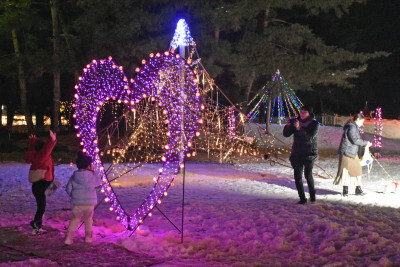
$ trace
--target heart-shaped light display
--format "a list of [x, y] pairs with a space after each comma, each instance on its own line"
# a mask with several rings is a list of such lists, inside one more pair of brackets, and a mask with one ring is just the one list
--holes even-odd
[[[196, 136], [200, 118], [200, 97], [196, 76], [196, 72], [191, 69], [187, 62], [172, 50], [162, 53], [150, 54], [148, 61], [143, 60], [141, 68], [136, 68], [137, 76], [129, 80], [124, 74], [122, 67], [115, 64], [111, 58], [93, 61], [83, 69], [83, 74], [79, 78], [80, 82], [76, 87], [76, 100], [74, 117], [76, 118], [78, 132], [77, 136], [81, 138], [86, 153], [94, 159], [95, 168], [101, 172], [103, 182], [101, 191], [105, 193], [105, 201], [110, 203], [110, 210], [117, 212], [117, 218], [128, 230], [134, 230], [140, 225], [155, 206], [159, 203], [183, 165], [185, 157], [192, 143], [192, 139]], [[138, 208], [130, 213], [124, 210], [108, 179], [99, 155], [98, 139], [96, 126], [97, 114], [108, 100], [115, 100], [126, 105], [130, 109], [134, 110], [137, 103], [148, 97], [158, 100], [158, 105], [164, 109], [164, 114], [168, 116], [165, 121], [168, 125], [169, 132], [167, 132], [169, 142], [164, 145], [165, 151], [163, 158], [164, 163], [160, 169], [153, 188]]]

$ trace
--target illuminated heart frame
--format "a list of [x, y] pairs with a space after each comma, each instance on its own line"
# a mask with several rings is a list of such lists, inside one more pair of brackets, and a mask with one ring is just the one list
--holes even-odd
[[[201, 122], [200, 111], [200, 94], [198, 90], [198, 82], [196, 78], [196, 70], [192, 70], [189, 64], [190, 60], [186, 61], [172, 50], [162, 53], [150, 54], [148, 60], [142, 60], [142, 68], [136, 68], [137, 76], [129, 82], [124, 74], [122, 66], [117, 66], [111, 58], [93, 61], [83, 69], [83, 73], [79, 80], [79, 84], [75, 86], [76, 90], [75, 118], [77, 123], [75, 127], [79, 130], [77, 136], [81, 138], [86, 153], [94, 159], [94, 167], [100, 172], [103, 182], [101, 191], [105, 194], [105, 201], [110, 203], [110, 210], [117, 213], [117, 219], [129, 230], [136, 230], [156, 205], [160, 203], [163, 196], [167, 195], [167, 190], [180, 170], [183, 166], [185, 157], [192, 143], [192, 138], [199, 134], [198, 127]], [[152, 190], [139, 207], [130, 216], [122, 207], [107, 177], [99, 155], [98, 140], [96, 126], [97, 115], [104, 103], [110, 99], [116, 100], [120, 103], [124, 103], [133, 110], [136, 104], [146, 97], [151, 97], [158, 100], [158, 104], [164, 108], [164, 112], [167, 116], [169, 143], [165, 145], [165, 154], [162, 158], [164, 162]], [[171, 82], [165, 82], [166, 78]]]

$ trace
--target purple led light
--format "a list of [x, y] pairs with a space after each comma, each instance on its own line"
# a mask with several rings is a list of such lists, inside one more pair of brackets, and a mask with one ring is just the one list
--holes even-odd
[[[136, 68], [137, 76], [130, 82], [124, 74], [122, 67], [115, 64], [111, 58], [93, 61], [83, 69], [83, 74], [79, 78], [80, 82], [76, 87], [76, 119], [78, 132], [77, 136], [81, 137], [86, 153], [94, 158], [94, 165], [101, 173], [103, 180], [102, 191], [105, 195], [105, 201], [111, 204], [110, 211], [117, 212], [117, 217], [127, 229], [136, 229], [161, 199], [178, 173], [186, 155], [198, 128], [200, 116], [200, 100], [196, 76], [188, 64], [178, 55], [171, 52], [151, 54], [148, 60], [143, 60], [141, 68]], [[98, 152], [99, 152], [96, 127], [97, 114], [105, 102], [110, 99], [121, 101], [131, 108], [137, 102], [147, 97], [153, 97], [162, 103], [168, 117], [169, 141], [165, 153], [165, 160], [152, 191], [150, 193], [136, 210], [129, 214], [123, 209], [106, 176]]]

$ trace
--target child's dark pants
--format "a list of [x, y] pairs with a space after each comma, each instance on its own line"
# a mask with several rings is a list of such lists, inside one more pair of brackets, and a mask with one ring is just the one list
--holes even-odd
[[43, 214], [44, 214], [46, 206], [46, 198], [45, 191], [49, 186], [51, 183], [50, 181], [42, 180], [39, 181], [32, 184], [32, 192], [35, 197], [37, 205], [37, 210], [35, 215], [34, 220], [39, 227], [41, 227]]

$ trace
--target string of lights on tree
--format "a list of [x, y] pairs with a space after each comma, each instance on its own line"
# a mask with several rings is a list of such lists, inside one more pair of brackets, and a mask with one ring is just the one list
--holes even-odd
[[266, 107], [268, 99], [271, 98], [273, 105], [271, 115], [271, 122], [273, 118], [273, 114], [277, 114], [278, 121], [284, 121], [286, 116], [298, 116], [300, 110], [303, 105], [299, 98], [295, 94], [283, 77], [278, 69], [275, 74], [272, 78], [254, 97], [248, 104], [248, 107], [252, 107], [250, 111], [247, 116], [251, 122], [260, 115], [261, 106]]
[[[68, 125], [71, 125], [75, 124], [75, 120], [73, 116], [75, 113], [75, 106], [76, 102], [74, 98], [73, 100], [60, 101], [60, 114], [66, 121]], [[124, 105], [115, 101], [110, 101], [101, 107], [101, 108], [98, 114], [99, 114], [99, 119], [101, 120], [103, 115], [107, 111], [105, 110], [110, 111], [115, 120], [118, 116], [120, 112], [118, 112]]]
[[[360, 126], [360, 133], [363, 134], [364, 132], [364, 125]], [[360, 111], [360, 114], [363, 116], [365, 116], [363, 111]]]
[[[374, 121], [374, 139], [373, 146], [371, 147], [377, 148], [381, 148], [382, 146], [382, 136], [383, 132], [382, 115], [382, 111], [380, 107], [377, 107], [374, 113], [375, 114], [374, 118], [370, 118], [371, 120], [373, 119]], [[364, 133], [364, 126], [363, 124], [360, 128], [360, 132], [363, 133]], [[360, 111], [360, 115], [361, 113], [364, 117], [363, 111]]]
[[383, 129], [382, 118], [382, 109], [379, 107], [377, 108], [376, 109], [374, 123], [374, 140], [373, 147], [376, 148], [381, 148], [382, 146], [382, 133]]
[[236, 135], [236, 130], [235, 132], [236, 124], [236, 120], [235, 113], [233, 108], [230, 108], [228, 116], [228, 122], [229, 136], [230, 138], [234, 138]]

